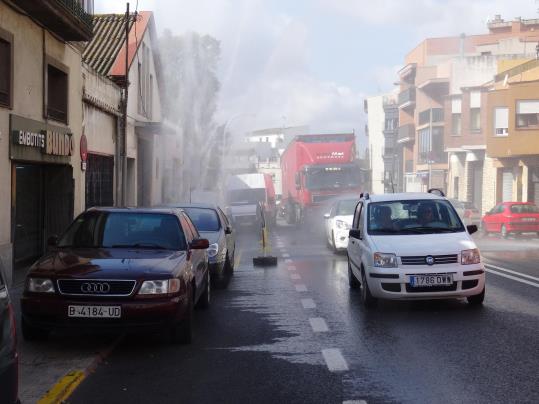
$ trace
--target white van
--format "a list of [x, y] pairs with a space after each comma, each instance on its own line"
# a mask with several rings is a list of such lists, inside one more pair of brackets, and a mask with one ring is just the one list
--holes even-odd
[[485, 294], [485, 273], [478, 248], [471, 236], [478, 228], [474, 225], [465, 227], [451, 203], [438, 191], [439, 195], [429, 191], [429, 193], [404, 193], [363, 196], [355, 209], [353, 224], [349, 233], [348, 256], [348, 271], [350, 288], [361, 288], [361, 299], [368, 308], [374, 306], [379, 298], [411, 300], [419, 299], [456, 298], [466, 297], [471, 305], [482, 305]]

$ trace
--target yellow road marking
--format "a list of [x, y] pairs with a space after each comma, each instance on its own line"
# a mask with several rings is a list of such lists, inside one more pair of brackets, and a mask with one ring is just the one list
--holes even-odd
[[58, 404], [64, 402], [78, 386], [84, 379], [86, 375], [84, 371], [77, 370], [70, 372], [60, 379], [38, 402], [38, 404]]
[[237, 255], [235, 259], [235, 267], [239, 267], [241, 261], [242, 253], [243, 251], [240, 249], [237, 254]]

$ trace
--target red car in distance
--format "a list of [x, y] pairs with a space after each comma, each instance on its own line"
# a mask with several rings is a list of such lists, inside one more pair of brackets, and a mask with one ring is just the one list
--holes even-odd
[[530, 202], [504, 202], [498, 204], [484, 215], [481, 222], [481, 228], [484, 234], [491, 233], [500, 233], [502, 237], [506, 238], [512, 233], [528, 233], [532, 232], [539, 233], [539, 207]]

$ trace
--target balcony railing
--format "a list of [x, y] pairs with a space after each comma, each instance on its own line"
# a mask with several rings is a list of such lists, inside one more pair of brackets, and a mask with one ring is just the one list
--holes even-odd
[[413, 104], [415, 104], [416, 98], [416, 91], [415, 87], [411, 87], [399, 93], [398, 100], [398, 104], [400, 108], [404, 108], [409, 106]]
[[419, 113], [418, 120], [418, 124], [421, 125], [427, 124], [431, 122], [431, 116], [432, 118], [432, 122], [435, 123], [443, 122], [444, 118], [444, 112], [442, 108], [434, 108], [426, 110], [425, 110]]
[[397, 141], [400, 143], [408, 142], [409, 141], [413, 141], [415, 138], [415, 125], [413, 124], [408, 124], [406, 125], [400, 126], [399, 129]]
[[93, 33], [93, 27], [92, 16], [85, 11], [79, 0], [18, 0], [17, 5], [46, 28], [66, 41], [89, 41]]

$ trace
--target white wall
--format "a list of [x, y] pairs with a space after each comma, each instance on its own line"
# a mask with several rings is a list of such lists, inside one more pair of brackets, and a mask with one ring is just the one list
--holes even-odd
[[367, 98], [368, 108], [368, 117], [367, 117], [369, 132], [368, 141], [370, 156], [372, 179], [372, 193], [376, 194], [380, 194], [384, 193], [384, 171], [383, 154], [385, 142], [384, 134], [383, 133], [385, 121], [385, 115], [383, 107], [383, 102], [384, 96], [376, 96]]

